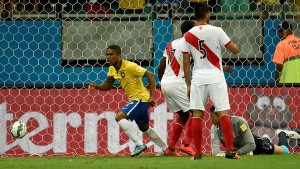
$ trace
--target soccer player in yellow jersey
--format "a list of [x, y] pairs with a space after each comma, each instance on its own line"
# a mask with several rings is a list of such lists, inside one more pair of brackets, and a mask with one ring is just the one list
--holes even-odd
[[[120, 127], [122, 128], [131, 140], [135, 142], [136, 146], [134, 151], [131, 154], [132, 157], [137, 156], [148, 148], [143, 142], [142, 139], [138, 137], [136, 129], [129, 120], [135, 121], [141, 131], [147, 134], [155, 144], [156, 144], [165, 152], [167, 145], [153, 128], [149, 126], [149, 122], [148, 107], [155, 105], [154, 99], [155, 81], [153, 73], [138, 65], [132, 62], [122, 59], [121, 58], [121, 48], [116, 45], [112, 45], [107, 48], [106, 52], [107, 62], [110, 65], [108, 74], [105, 82], [99, 85], [98, 85], [93, 82], [89, 84], [89, 89], [110, 90], [113, 86], [114, 81], [117, 80], [121, 85], [123, 89], [129, 98], [129, 103], [122, 108], [115, 118]], [[145, 88], [142, 81], [142, 77], [147, 77], [149, 84], [150, 92]]]

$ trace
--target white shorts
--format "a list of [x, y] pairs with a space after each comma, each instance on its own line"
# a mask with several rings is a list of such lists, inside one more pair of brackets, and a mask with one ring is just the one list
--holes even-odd
[[193, 110], [200, 110], [205, 111], [205, 107], [209, 97], [214, 106], [216, 111], [230, 110], [230, 107], [228, 95], [228, 91], [226, 82], [221, 82], [223, 83], [207, 84], [193, 84], [191, 85], [190, 98], [190, 109]]
[[168, 106], [171, 110], [173, 112], [177, 112], [181, 110], [184, 112], [186, 112], [190, 110], [190, 104], [187, 95], [187, 89], [186, 84], [162, 84], [161, 87], [161, 89], [165, 97], [166, 102]]

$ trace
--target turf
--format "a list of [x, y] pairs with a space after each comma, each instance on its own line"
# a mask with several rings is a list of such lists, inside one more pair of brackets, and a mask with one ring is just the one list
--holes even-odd
[[191, 161], [189, 156], [181, 157], [165, 157], [143, 156], [134, 157], [134, 158], [127, 156], [112, 157], [106, 156], [83, 156], [65, 157], [61, 156], [39, 157], [20, 157], [16, 158], [10, 157], [0, 157], [0, 169], [191, 169], [261, 169], [300, 169], [300, 154], [295, 154], [293, 155], [273, 155], [251, 156], [242, 156], [242, 159], [238, 160], [229, 160], [222, 157], [204, 156], [202, 160]]

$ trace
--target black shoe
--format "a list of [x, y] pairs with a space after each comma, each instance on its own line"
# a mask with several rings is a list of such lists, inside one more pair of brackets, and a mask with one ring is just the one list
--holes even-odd
[[203, 155], [199, 154], [194, 156], [190, 159], [193, 160], [202, 160], [202, 156]]

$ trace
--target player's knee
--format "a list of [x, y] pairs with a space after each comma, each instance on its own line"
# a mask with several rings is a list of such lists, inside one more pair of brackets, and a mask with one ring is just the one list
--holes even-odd
[[203, 118], [203, 111], [201, 110], [194, 110], [193, 113], [193, 117], [198, 117]]
[[178, 121], [182, 122], [182, 123], [186, 124], [190, 116], [190, 113], [188, 112], [182, 112], [177, 114], [179, 115]]
[[143, 125], [140, 125], [138, 126], [140, 130], [140, 131], [145, 132], [149, 129], [149, 125], [147, 124]]
[[115, 117], [116, 122], [117, 122], [123, 119], [127, 119], [127, 115], [125, 113], [122, 112], [118, 113]]

